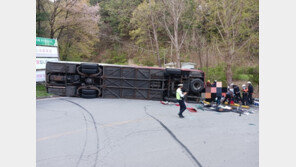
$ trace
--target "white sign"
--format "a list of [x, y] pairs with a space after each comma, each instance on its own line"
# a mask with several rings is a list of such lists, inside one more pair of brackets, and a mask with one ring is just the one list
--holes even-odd
[[53, 57], [57, 58], [59, 57], [58, 52], [58, 48], [56, 47], [39, 46], [38, 46], [36, 46], [36, 57]]
[[45, 81], [46, 76], [45, 75], [45, 70], [38, 70], [40, 71], [36, 71], [36, 82], [40, 82]]
[[58, 61], [58, 58], [38, 58], [37, 56], [36, 61], [36, 69], [38, 70], [47, 68], [46, 67], [46, 63], [49, 61], [55, 62]]
[[[57, 40], [56, 39], [52, 39], [37, 37], [36, 40], [36, 82], [42, 82], [46, 80], [45, 70], [46, 68], [46, 63], [49, 61], [55, 61], [53, 62], [59, 61], [59, 56], [57, 44]], [[45, 45], [47, 45], [48, 46], [43, 46]], [[40, 46], [41, 44], [42, 46]]]

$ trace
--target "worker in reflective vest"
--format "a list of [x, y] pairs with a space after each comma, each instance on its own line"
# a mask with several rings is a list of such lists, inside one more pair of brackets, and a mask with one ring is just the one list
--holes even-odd
[[248, 105], [249, 104], [248, 99], [248, 89], [244, 83], [242, 86], [242, 97], [243, 95], [242, 104], [244, 105]]
[[186, 110], [186, 106], [184, 100], [184, 96], [188, 93], [186, 92], [182, 93], [184, 92], [182, 92], [183, 84], [178, 84], [178, 89], [176, 91], [176, 99], [177, 99], [180, 106], [180, 110], [178, 115], [179, 115], [180, 118], [184, 118], [185, 117], [181, 114]]

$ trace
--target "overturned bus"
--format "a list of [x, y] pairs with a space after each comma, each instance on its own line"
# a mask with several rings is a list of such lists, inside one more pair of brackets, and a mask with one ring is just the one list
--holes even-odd
[[204, 78], [205, 76], [203, 71], [192, 69], [179, 69], [169, 68], [147, 67], [104, 64], [91, 63], [71, 62], [61, 61], [59, 62], [47, 62], [46, 67], [46, 84], [47, 92], [53, 94], [61, 96], [73, 96], [87, 98], [124, 98], [137, 99], [173, 101], [178, 84], [182, 82], [184, 91], [188, 92], [185, 100], [196, 102], [198, 101], [204, 88]]

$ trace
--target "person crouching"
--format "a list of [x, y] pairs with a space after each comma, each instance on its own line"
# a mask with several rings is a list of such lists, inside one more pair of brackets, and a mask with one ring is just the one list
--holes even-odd
[[178, 115], [179, 115], [180, 118], [184, 118], [185, 117], [181, 114], [186, 110], [186, 106], [184, 100], [184, 96], [188, 93], [186, 92], [182, 93], [184, 92], [182, 92], [183, 84], [178, 84], [178, 87], [176, 91], [176, 99], [177, 99], [180, 106], [180, 110]]

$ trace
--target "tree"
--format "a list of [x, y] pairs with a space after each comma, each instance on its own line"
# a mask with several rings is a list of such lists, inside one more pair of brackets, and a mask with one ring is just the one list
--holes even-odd
[[36, 35], [51, 38], [57, 38], [59, 42], [59, 49], [62, 60], [89, 61], [109, 61], [115, 63], [122, 63], [132, 59], [136, 64], [155, 65], [159, 66], [169, 60], [175, 62], [179, 68], [182, 61], [191, 61], [199, 64], [199, 68], [215, 66], [221, 62], [227, 72], [227, 79], [229, 83], [232, 82], [232, 66], [238, 63], [243, 63], [244, 66], [249, 66], [253, 63], [258, 64], [259, 41], [258, 37], [259, 31], [259, 23], [258, 0], [123, 0], [36, 0]]
[[105, 0], [100, 3], [101, 10], [100, 13], [102, 19], [102, 23], [110, 25], [106, 27], [112, 28], [111, 29], [112, 33], [111, 35], [115, 35], [122, 38], [127, 39], [129, 38], [129, 31], [131, 31], [130, 20], [132, 18], [132, 14], [133, 12], [142, 1], [143, 0]]
[[[155, 44], [157, 57], [158, 65], [160, 67], [161, 67], [161, 63], [159, 49], [158, 36], [157, 31], [157, 27], [158, 29], [155, 19], [155, 14], [158, 13], [156, 9], [155, 11], [155, 1], [153, 1], [149, 0], [149, 9], [150, 13], [149, 14], [152, 27], [154, 40]], [[152, 6], [153, 4], [153, 8], [152, 10]]]
[[[76, 4], [76, 3], [84, 0], [53, 0], [53, 1], [49, 6], [50, 15], [49, 18], [50, 34], [50, 38], [58, 38], [59, 40], [61, 32], [66, 28], [73, 25], [69, 24], [66, 24], [64, 21], [65, 19], [66, 21], [69, 16], [70, 11]], [[59, 35], [56, 35], [57, 34]]]
[[63, 59], [67, 60], [69, 56], [71, 56], [77, 60], [80, 60], [81, 58], [86, 59], [91, 57], [95, 55], [94, 51], [95, 49], [95, 45], [99, 40], [98, 36], [99, 30], [98, 26], [99, 18], [98, 12], [99, 10], [99, 5], [91, 6], [84, 1], [77, 1], [75, 5], [69, 6], [65, 9], [65, 13], [61, 15], [62, 17], [57, 19], [57, 24], [62, 28], [59, 32], [58, 37], [63, 43], [61, 50], [63, 54]]
[[[180, 68], [181, 66], [180, 51], [186, 36], [187, 32], [187, 30], [184, 32], [179, 29], [180, 27], [180, 21], [183, 13], [185, 12], [186, 8], [186, 0], [162, 0], [162, 3], [164, 7], [163, 9], [162, 18], [161, 22], [167, 33], [175, 49], [177, 67]], [[181, 32], [183, 32], [182, 35], [181, 34]], [[181, 35], [181, 39], [180, 36], [180, 34]]]
[[98, 40], [98, 34], [99, 30], [98, 26], [99, 16], [99, 6], [95, 5], [91, 6], [87, 0], [55, 0], [52, 2], [48, 2], [45, 7], [48, 13], [48, 21], [49, 31], [48, 38], [57, 38], [59, 42], [60, 55], [62, 60], [78, 60], [90, 58], [94, 55], [94, 47]]
[[44, 24], [48, 19], [48, 14], [46, 10], [45, 11], [44, 6], [46, 2], [47, 1], [41, 0], [36, 0], [36, 36], [41, 37], [46, 35], [46, 26]]
[[251, 0], [216, 0], [214, 1], [206, 0], [203, 5], [203, 9], [204, 18], [207, 19], [208, 23], [215, 30], [210, 35], [214, 40], [216, 44], [216, 48], [223, 59], [226, 65], [226, 78], [228, 84], [232, 83], [232, 66], [235, 60], [238, 56], [244, 47], [257, 35], [254, 31], [257, 31], [258, 26], [258, 22], [254, 21], [258, 12], [256, 5], [257, 1]]
[[159, 45], [158, 34], [159, 25], [157, 21], [156, 20], [157, 15], [160, 13], [160, 8], [158, 4], [156, 4], [154, 0], [149, 0], [149, 3], [145, 0], [134, 10], [133, 15], [131, 22], [135, 29], [129, 32], [132, 38], [133, 39], [137, 39], [135, 44], [139, 44], [143, 42], [147, 43], [148, 40], [151, 44], [151, 47], [153, 51], [154, 55], [156, 55], [157, 63], [160, 68], [161, 66], [161, 62]]

